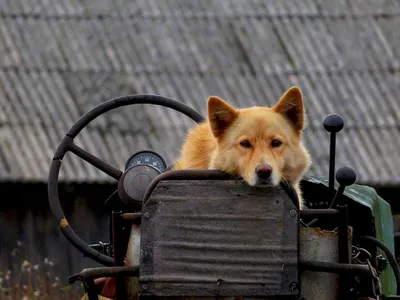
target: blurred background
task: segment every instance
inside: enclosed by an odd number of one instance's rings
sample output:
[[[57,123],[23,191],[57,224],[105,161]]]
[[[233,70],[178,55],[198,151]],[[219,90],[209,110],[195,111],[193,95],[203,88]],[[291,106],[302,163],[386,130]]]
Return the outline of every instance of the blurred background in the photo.
[[[23,288],[21,271],[31,267],[43,270],[42,277],[51,277],[49,282],[56,288],[67,284],[66,277],[85,267],[97,266],[66,241],[48,207],[47,182],[49,167],[57,145],[76,120],[95,106],[109,99],[130,94],[157,94],[180,100],[205,115],[207,97],[216,95],[239,107],[258,105],[271,106],[287,88],[295,84],[302,89],[308,117],[308,126],[304,136],[305,142],[312,155],[313,164],[308,176],[328,177],[329,136],[322,126],[324,116],[333,112],[342,115],[346,126],[337,136],[337,167],[350,166],[358,172],[358,183],[373,186],[384,199],[390,202],[394,213],[400,212],[400,43],[400,0],[263,0],[139,0],[0,0],[0,191],[0,278],[5,282],[13,280]],[[137,105],[114,110],[93,121],[76,140],[78,145],[122,170],[130,155],[140,150],[149,149],[157,151],[171,164],[178,155],[179,148],[188,129],[195,123],[172,110],[145,105]],[[80,159],[68,154],[62,163],[60,194],[68,220],[78,235],[88,243],[107,241],[107,224],[102,205],[116,187],[113,180]],[[400,231],[400,223],[394,215],[396,231]]]

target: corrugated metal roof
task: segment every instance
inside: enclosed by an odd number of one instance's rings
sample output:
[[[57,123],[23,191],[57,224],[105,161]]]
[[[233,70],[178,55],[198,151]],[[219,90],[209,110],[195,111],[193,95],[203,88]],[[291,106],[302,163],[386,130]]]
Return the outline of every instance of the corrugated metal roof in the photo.
[[[241,107],[256,105],[272,105],[289,86],[296,84],[303,90],[309,125],[304,140],[314,157],[310,175],[327,177],[328,171],[329,137],[322,127],[322,120],[326,114],[337,112],[345,118],[346,127],[338,136],[337,166],[348,165],[354,167],[359,174],[359,182],[377,185],[400,184],[400,30],[400,0],[374,0],[341,1],[305,0],[265,1],[257,0],[204,0],[76,1],[27,1],[5,0],[0,3],[0,180],[33,180],[46,181],[51,159],[56,147],[71,125],[84,113],[107,99],[129,94],[158,94],[182,101],[205,114],[207,97],[214,93]],[[76,141],[80,146],[121,169],[126,159],[134,152],[147,148],[159,151],[170,163],[176,158],[185,134],[193,122],[168,109],[143,105],[117,109],[94,121]],[[72,155],[67,155],[62,168],[61,179],[67,181],[106,181],[108,177]]]

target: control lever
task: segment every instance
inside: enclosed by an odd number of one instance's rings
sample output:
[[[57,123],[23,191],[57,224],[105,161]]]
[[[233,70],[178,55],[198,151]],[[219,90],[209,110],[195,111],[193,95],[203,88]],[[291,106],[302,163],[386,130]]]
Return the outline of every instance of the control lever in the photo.
[[[336,133],[337,133],[343,129],[344,125],[344,121],[342,117],[340,115],[336,114],[330,114],[325,117],[323,121],[323,125],[326,131],[330,132],[330,146],[329,169],[329,188],[332,189],[334,188],[334,179],[335,167],[335,163],[336,137]]]
[[[336,173],[336,179],[339,184],[339,186],[333,199],[329,207],[330,208],[334,207],[337,203],[340,198],[343,194],[346,187],[351,185],[354,184],[357,178],[357,174],[356,173],[352,168],[348,167],[341,167]]]
[[[346,187],[351,185],[354,184],[357,178],[356,172],[351,168],[349,167],[340,167],[336,173],[336,179],[339,184],[338,190],[337,190],[335,195],[330,205],[329,204],[329,208],[333,208],[337,203],[340,198],[343,194]],[[307,226],[311,226],[312,225],[318,221],[318,218],[311,220],[307,225]]]

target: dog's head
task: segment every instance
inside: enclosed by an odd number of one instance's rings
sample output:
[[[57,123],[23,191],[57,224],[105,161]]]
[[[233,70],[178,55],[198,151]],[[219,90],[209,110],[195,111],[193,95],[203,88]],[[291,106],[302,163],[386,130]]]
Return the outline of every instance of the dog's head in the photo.
[[[304,121],[305,117],[302,96],[300,89],[296,87],[290,87],[273,107],[254,107],[242,109],[235,108],[216,96],[211,96],[208,101],[208,116],[212,132],[217,141],[218,149],[214,153],[210,167],[241,176],[250,185],[255,186],[265,184],[278,185],[283,179],[293,183],[298,182],[310,166],[310,157],[303,145],[301,136],[304,128]]]

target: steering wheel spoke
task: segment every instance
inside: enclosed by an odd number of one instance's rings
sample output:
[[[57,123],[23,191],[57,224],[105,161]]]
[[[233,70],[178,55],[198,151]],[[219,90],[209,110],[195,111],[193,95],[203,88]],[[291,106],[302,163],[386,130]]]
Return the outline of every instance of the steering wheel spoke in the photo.
[[[103,161],[103,160],[88,152],[82,148],[76,145],[75,143],[71,142],[67,149],[79,157],[105,173],[111,177],[117,180],[119,180],[122,174],[122,171],[121,171],[109,164]]]
[[[173,109],[189,117],[194,121],[198,123],[204,121],[203,116],[192,108],[178,101],[169,98],[156,95],[127,95],[129,96],[118,97],[107,101],[95,107],[84,115],[72,126],[58,146],[54,155],[52,163],[50,167],[48,181],[48,192],[50,208],[60,224],[61,231],[74,247],[95,261],[107,266],[113,266],[114,262],[113,258],[98,251],[79,238],[79,237],[73,230],[66,219],[62,209],[58,193],[59,174],[63,158],[66,152],[70,151],[87,162],[116,180],[119,180],[123,173],[119,170],[106,162],[78,146],[74,143],[74,139],[88,124],[99,116],[111,110],[128,105],[141,104],[151,104]]]

